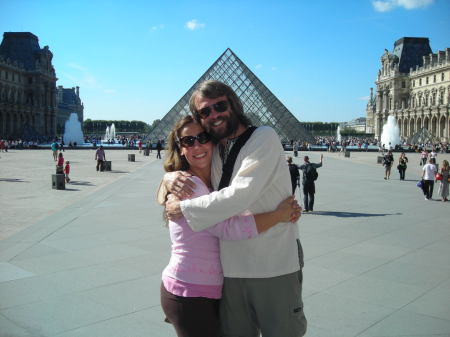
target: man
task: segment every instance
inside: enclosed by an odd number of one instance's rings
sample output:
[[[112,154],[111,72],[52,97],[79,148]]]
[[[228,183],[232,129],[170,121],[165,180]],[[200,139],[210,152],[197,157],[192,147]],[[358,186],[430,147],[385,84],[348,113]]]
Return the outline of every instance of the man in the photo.
[[[221,241],[221,259],[225,278],[224,283],[220,314],[223,336],[257,336],[260,331],[263,337],[292,337],[303,336],[306,331],[306,320],[303,312],[302,291],[302,278],[303,254],[296,225],[283,223],[252,240],[234,241]],[[173,218],[182,213],[194,231],[203,230],[227,218],[248,210],[254,214],[275,209],[279,202],[291,194],[291,184],[282,146],[278,137],[274,130],[268,127],[259,127],[254,131],[237,156],[229,186],[198,198],[180,201],[170,199],[166,204],[167,215]],[[235,143],[247,130],[251,123],[243,113],[242,103],[231,88],[219,81],[207,81],[200,84],[192,96],[190,102],[190,109],[194,117],[219,144],[214,151],[212,167],[212,185],[217,190],[222,174],[222,167]],[[180,195],[189,195],[189,180],[179,173],[177,177],[165,175],[165,182],[171,192]]]
[[[158,140],[156,146],[157,154],[156,158],[159,159],[161,159],[161,152],[163,148],[162,145],[161,140]]]
[[[100,145],[100,147],[96,150],[95,159],[96,161],[97,159],[96,171],[98,172],[100,168],[100,171],[104,171],[104,161],[106,160],[106,156],[102,145]]]
[[[309,163],[309,157],[307,156],[304,157],[304,164],[298,168],[303,171],[302,183],[303,187],[304,201],[304,212],[313,212],[314,203],[315,185],[315,181],[318,175],[316,169],[322,166],[323,160],[323,154],[321,154],[320,163]]]
[[[295,190],[298,184],[299,176],[299,170],[297,165],[293,163],[293,161],[292,157],[289,156],[287,159],[291,180],[292,188],[292,192],[293,196],[295,194]]]

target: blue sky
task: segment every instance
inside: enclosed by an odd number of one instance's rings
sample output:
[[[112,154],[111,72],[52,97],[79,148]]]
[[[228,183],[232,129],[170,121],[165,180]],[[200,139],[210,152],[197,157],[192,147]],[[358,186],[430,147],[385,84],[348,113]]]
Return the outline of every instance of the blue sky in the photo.
[[[85,106],[85,118],[104,119],[142,120],[148,122],[162,118],[193,84],[228,47],[248,66],[300,121],[347,121],[365,115],[365,107],[370,90],[374,85],[384,48],[392,51],[394,42],[401,37],[429,37],[433,52],[450,47],[450,0],[389,0],[243,1],[152,1],[110,1],[80,0],[74,1],[0,0],[0,32],[27,31],[37,35],[41,47],[48,45],[54,56],[53,63],[58,79],[57,84],[66,87],[80,86],[80,95]]]

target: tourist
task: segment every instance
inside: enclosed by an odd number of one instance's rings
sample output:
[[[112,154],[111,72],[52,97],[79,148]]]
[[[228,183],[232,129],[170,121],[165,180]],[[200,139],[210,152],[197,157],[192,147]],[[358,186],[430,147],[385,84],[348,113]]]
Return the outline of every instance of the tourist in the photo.
[[[437,153],[435,149],[434,147],[430,153],[429,158],[431,158],[435,159],[435,163],[437,160]]]
[[[70,176],[69,178],[70,170],[70,163],[71,162],[67,161],[66,160],[64,169],[65,179],[66,183],[69,183],[70,181]]]
[[[161,140],[158,140],[156,147],[157,153],[156,159],[157,157],[157,159],[161,159],[161,152],[163,148],[162,145]]]
[[[190,336],[220,337],[219,313],[219,301],[222,292],[223,274],[219,254],[219,240],[240,240],[253,238],[280,222],[296,221],[300,213],[293,205],[294,198],[290,197],[279,205],[276,211],[257,215],[236,216],[221,222],[210,228],[195,233],[188,225],[184,217],[168,222],[172,244],[172,251],[169,265],[164,269],[161,287],[161,305],[168,319],[174,326],[179,337]],[[192,116],[187,116],[178,122],[169,135],[168,148],[164,167],[167,172],[181,170],[189,172],[196,185],[193,197],[209,194],[211,190],[211,163],[214,146],[211,140],[211,136],[205,132],[201,125],[194,120]],[[167,201],[167,191],[161,197]]]
[[[61,151],[58,156],[57,164],[56,169],[56,174],[63,174],[64,172],[64,167],[63,169],[64,163],[64,159],[63,154]]]
[[[439,189],[439,195],[441,196],[441,200],[445,202],[448,201],[449,191],[449,178],[450,180],[449,169],[450,171],[449,163],[447,160],[443,160],[440,170],[441,177]]]
[[[250,126],[250,120],[244,115],[242,102],[230,87],[218,81],[209,80],[202,83],[197,87],[190,99],[190,109],[195,118],[218,143],[212,162],[212,184],[216,192],[193,199],[179,201],[171,198],[166,203],[166,212],[169,218],[175,218],[183,214],[192,230],[199,231],[208,228],[214,224],[241,212],[247,210],[254,213],[274,210],[281,201],[291,195],[292,189],[288,170],[284,157],[284,152],[278,136],[272,128],[263,126],[256,129]],[[224,278],[220,315],[222,334],[228,336],[256,336],[260,331],[263,336],[303,336],[306,331],[306,319],[303,312],[302,291],[302,279],[303,255],[297,227],[290,224],[282,224],[251,240],[233,241],[221,241],[221,256]],[[192,195],[192,182],[186,173],[166,173],[164,181],[167,188],[179,197]],[[221,168],[225,168],[224,175]]]
[[[318,177],[317,168],[322,167],[323,161],[323,154],[321,154],[320,159],[320,163],[311,163],[308,156],[304,156],[304,164],[298,167],[303,171],[302,182],[303,189],[304,207],[304,212],[313,212],[315,197],[315,181]]]
[[[54,161],[57,161],[58,159],[58,151],[59,145],[57,141],[56,142],[56,138],[51,145],[51,148],[53,156]]]
[[[383,157],[383,165],[385,168],[385,176],[384,178],[385,180],[390,179],[391,168],[393,163],[394,163],[394,158],[391,150],[389,150],[387,154]]]
[[[299,185],[299,170],[297,165],[293,163],[293,161],[292,157],[289,156],[287,159],[291,180],[292,188],[292,193],[294,196],[296,187]]]
[[[422,166],[426,164],[428,157],[428,153],[424,148],[421,153],[420,166]]]
[[[423,168],[422,179],[424,183],[423,185],[423,189],[425,197],[425,200],[432,200],[434,185],[435,176],[437,172],[437,169],[435,163],[435,159],[430,157],[429,162],[429,163],[424,165]]]
[[[399,171],[400,176],[400,180],[405,180],[405,174],[407,166],[408,160],[404,152],[402,152],[399,158],[399,163],[397,167]]]
[[[101,146],[96,150],[95,156],[95,160],[97,160],[96,170],[98,173],[99,169],[100,171],[104,171],[104,162],[106,159],[105,150],[104,152],[103,145],[99,145]]]

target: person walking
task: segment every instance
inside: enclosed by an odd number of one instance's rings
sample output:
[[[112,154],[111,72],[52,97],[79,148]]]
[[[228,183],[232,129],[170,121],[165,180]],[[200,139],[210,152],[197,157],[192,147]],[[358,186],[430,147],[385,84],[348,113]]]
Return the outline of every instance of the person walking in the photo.
[[[385,166],[385,176],[384,178],[385,180],[390,179],[390,176],[392,165],[394,162],[394,158],[391,150],[389,150],[387,154],[383,157],[383,166]]]
[[[165,173],[164,184],[171,194],[183,199],[170,198],[165,204],[169,219],[184,216],[190,227],[195,231],[200,231],[243,211],[247,210],[255,214],[274,210],[281,201],[291,195],[292,191],[291,181],[282,146],[278,134],[268,126],[252,127],[249,118],[244,114],[243,105],[236,93],[227,85],[219,81],[209,80],[199,84],[191,96],[189,106],[194,118],[203,126],[217,144],[213,154],[211,178],[214,192],[194,199],[186,199],[186,195],[191,197],[194,184],[187,173],[178,172]],[[260,332],[263,337],[301,337],[306,333],[307,322],[303,311],[302,290],[303,278],[302,269],[304,265],[302,248],[297,227],[284,223],[250,240],[232,241],[220,240],[220,255],[223,269],[224,281],[220,311],[221,331],[224,336],[257,336]]]
[[[292,196],[281,203],[275,211],[256,215],[251,214],[234,216],[202,231],[194,232],[189,226],[184,217],[168,221],[168,226],[172,243],[172,248],[170,262],[164,270],[162,275],[161,294],[161,305],[168,320],[174,327],[179,337],[191,336],[200,337],[220,337],[219,312],[219,300],[222,294],[223,276],[219,253],[219,240],[242,240],[254,238],[260,233],[267,230],[278,223],[289,221],[295,222],[301,213],[294,205],[294,200]],[[190,173],[196,184],[195,192],[193,198],[209,194],[211,187],[211,162],[213,154],[214,145],[211,140],[211,136],[189,115],[180,120],[171,131],[168,137],[168,148],[164,167],[167,172],[179,170]],[[158,197],[165,201],[167,197],[167,191],[161,191],[162,195],[158,193]]]
[[[428,157],[428,153],[424,148],[421,152],[420,165],[421,166],[425,165],[427,161]]]
[[[449,163],[447,160],[443,160],[440,170],[441,177],[439,189],[439,195],[441,196],[441,200],[445,202],[448,201],[449,191],[449,178],[450,180],[449,169],[450,171]]]
[[[405,180],[405,174],[407,167],[408,159],[406,156],[404,152],[402,152],[399,158],[399,163],[397,168],[398,168],[400,176],[400,180]]]
[[[156,158],[159,159],[161,159],[161,151],[163,147],[162,146],[161,140],[158,140],[157,144],[156,145],[157,154]]]
[[[298,167],[303,171],[302,182],[304,198],[304,212],[312,212],[314,207],[315,195],[315,181],[318,177],[317,168],[322,167],[323,161],[323,154],[321,154],[320,159],[320,163],[311,163],[308,156],[304,156],[304,164]]]
[[[58,159],[58,151],[59,145],[57,141],[56,142],[56,138],[51,145],[51,148],[53,156],[54,161],[57,161]]]
[[[422,179],[424,182],[423,189],[425,197],[425,200],[432,200],[434,185],[435,176],[437,172],[437,169],[435,163],[435,159],[431,157],[428,164],[423,165]]]
[[[96,170],[98,173],[99,169],[100,171],[104,171],[104,162],[106,159],[106,157],[104,149],[102,145],[100,145],[100,147],[96,150],[95,157],[96,162],[97,161]]]
[[[292,188],[292,194],[295,195],[295,190],[298,185],[299,187],[299,176],[300,176],[298,167],[297,165],[293,163],[293,161],[292,157],[288,156],[287,161],[291,178]]]
[[[70,163],[71,162],[67,161],[65,163],[64,169],[65,179],[66,183],[69,183],[70,182],[70,178],[69,176],[71,168]]]

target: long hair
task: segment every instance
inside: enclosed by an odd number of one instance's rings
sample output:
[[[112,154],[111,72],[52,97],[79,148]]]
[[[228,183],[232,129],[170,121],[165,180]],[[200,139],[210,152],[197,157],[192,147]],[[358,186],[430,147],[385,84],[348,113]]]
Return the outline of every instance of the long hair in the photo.
[[[181,155],[181,150],[177,141],[180,137],[181,130],[187,125],[195,122],[192,116],[188,115],[178,121],[174,127],[170,132],[168,136],[168,143],[166,153],[166,158],[164,164],[164,168],[166,172],[180,171],[185,171],[189,169],[189,164],[184,156]]]
[[[185,126],[191,123],[195,122],[192,116],[188,115],[177,122],[173,129],[171,131],[168,136],[168,143],[166,151],[166,157],[164,163],[164,168],[166,172],[180,171],[185,171],[189,169],[189,164],[184,156],[181,155],[181,151],[177,141],[179,139],[181,131]],[[162,181],[158,189],[157,194],[157,200],[159,204],[164,205],[167,200],[168,193],[170,193],[165,185]],[[163,218],[167,224],[168,220],[164,213]]]
[[[196,121],[200,123],[200,118],[196,109],[195,103],[196,97],[203,97],[212,99],[223,96],[226,96],[231,108],[232,113],[234,114],[242,125],[246,127],[253,125],[248,117],[244,115],[243,106],[241,101],[232,88],[225,84],[219,81],[215,80],[208,80],[199,84],[193,93],[191,97],[189,102],[189,106],[190,110],[194,117]]]

